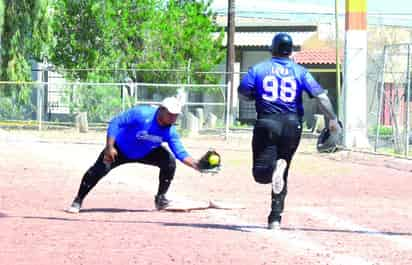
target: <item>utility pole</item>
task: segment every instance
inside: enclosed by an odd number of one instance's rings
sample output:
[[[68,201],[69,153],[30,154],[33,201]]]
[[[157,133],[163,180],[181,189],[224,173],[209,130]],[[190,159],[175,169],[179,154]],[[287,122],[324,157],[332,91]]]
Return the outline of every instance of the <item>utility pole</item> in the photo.
[[[227,28],[227,52],[226,69],[227,75],[226,82],[228,85],[227,90],[228,88],[227,99],[229,99],[226,104],[229,104],[227,108],[228,113],[227,114],[226,127],[232,122],[233,109],[233,83],[235,55],[234,39],[235,29],[235,0],[228,0],[228,5]]]
[[[340,50],[339,39],[339,19],[338,4],[338,0],[335,0],[335,34],[336,54],[336,99],[337,111],[339,119],[343,118],[342,107],[342,103],[341,101],[342,99],[341,94],[342,96],[341,89],[341,76],[340,53],[339,48]]]
[[[367,0],[346,0],[345,29],[345,44],[344,87],[343,99],[344,125],[344,145],[348,148],[368,148],[370,147],[367,135],[368,130],[367,113]]]

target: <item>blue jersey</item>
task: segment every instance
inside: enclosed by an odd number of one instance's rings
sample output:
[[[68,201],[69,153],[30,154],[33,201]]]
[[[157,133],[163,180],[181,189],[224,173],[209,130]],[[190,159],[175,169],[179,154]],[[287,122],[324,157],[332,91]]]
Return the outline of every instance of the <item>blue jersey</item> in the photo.
[[[107,136],[115,139],[115,142],[118,147],[125,156],[130,159],[138,159],[143,157],[155,148],[159,147],[164,142],[168,143],[169,146],[174,155],[181,161],[189,155],[184,148],[174,125],[170,126],[160,126],[157,121],[158,108],[150,106],[137,106],[113,118],[110,122],[107,132]]]
[[[304,90],[311,98],[324,92],[324,90],[308,71],[303,67],[286,58],[273,57],[272,59],[258,64],[250,68],[247,74],[243,78],[239,87],[239,93],[247,97],[255,99],[256,110],[258,114],[284,113],[295,113],[302,117],[304,113],[302,99],[302,94]]]

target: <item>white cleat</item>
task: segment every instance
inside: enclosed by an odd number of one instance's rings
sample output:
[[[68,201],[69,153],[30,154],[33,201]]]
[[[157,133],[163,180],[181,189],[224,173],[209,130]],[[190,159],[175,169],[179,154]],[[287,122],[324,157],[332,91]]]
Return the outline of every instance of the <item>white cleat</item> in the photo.
[[[78,214],[80,211],[81,206],[80,203],[76,202],[73,202],[71,206],[66,210],[66,212],[74,214]]]
[[[271,230],[278,230],[282,229],[280,227],[280,222],[278,221],[274,221],[269,223],[268,224],[268,229]]]
[[[272,181],[272,189],[275,194],[280,194],[284,186],[284,178],[283,178],[285,170],[287,166],[287,164],[286,160],[282,159],[278,159],[280,160],[277,160],[276,170],[275,170]]]

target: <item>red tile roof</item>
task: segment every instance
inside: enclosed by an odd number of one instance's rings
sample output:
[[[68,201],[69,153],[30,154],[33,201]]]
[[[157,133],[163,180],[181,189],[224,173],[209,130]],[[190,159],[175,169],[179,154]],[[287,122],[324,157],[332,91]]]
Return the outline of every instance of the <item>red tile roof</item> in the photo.
[[[335,49],[331,48],[322,48],[318,49],[308,49],[292,53],[292,57],[296,63],[303,64],[336,64],[336,53]],[[343,51],[341,51],[340,54],[340,60],[342,64],[343,56]]]

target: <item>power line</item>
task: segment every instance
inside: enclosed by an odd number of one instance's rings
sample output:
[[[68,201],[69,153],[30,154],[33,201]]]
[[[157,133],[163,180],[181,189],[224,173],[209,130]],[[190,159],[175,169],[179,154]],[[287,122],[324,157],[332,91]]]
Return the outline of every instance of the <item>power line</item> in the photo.
[[[275,14],[296,15],[334,15],[336,14],[332,11],[325,12],[307,11],[269,11],[265,10],[259,11],[260,10],[251,12],[250,10],[238,10],[237,9],[236,14],[245,14],[243,13],[252,14]],[[412,15],[412,12],[367,12],[368,17],[369,16],[383,16],[381,15],[387,16],[385,15],[392,16],[408,16]],[[227,12],[225,8],[220,10],[215,10],[216,13],[224,15]],[[344,12],[340,12],[340,15],[344,15],[346,13]]]
[[[309,22],[318,21],[324,19],[330,20],[330,21],[334,20],[335,13],[325,12],[312,13],[306,12],[293,12],[271,11],[259,11],[255,12],[241,11],[237,14],[238,19],[239,18],[268,19],[280,22],[282,22],[278,20],[283,20],[292,21],[296,22],[296,20]],[[412,26],[412,13],[376,13],[370,14],[370,12],[367,16],[368,20],[368,24],[392,25],[410,27]],[[341,19],[345,18],[345,13],[341,13],[337,15]]]

